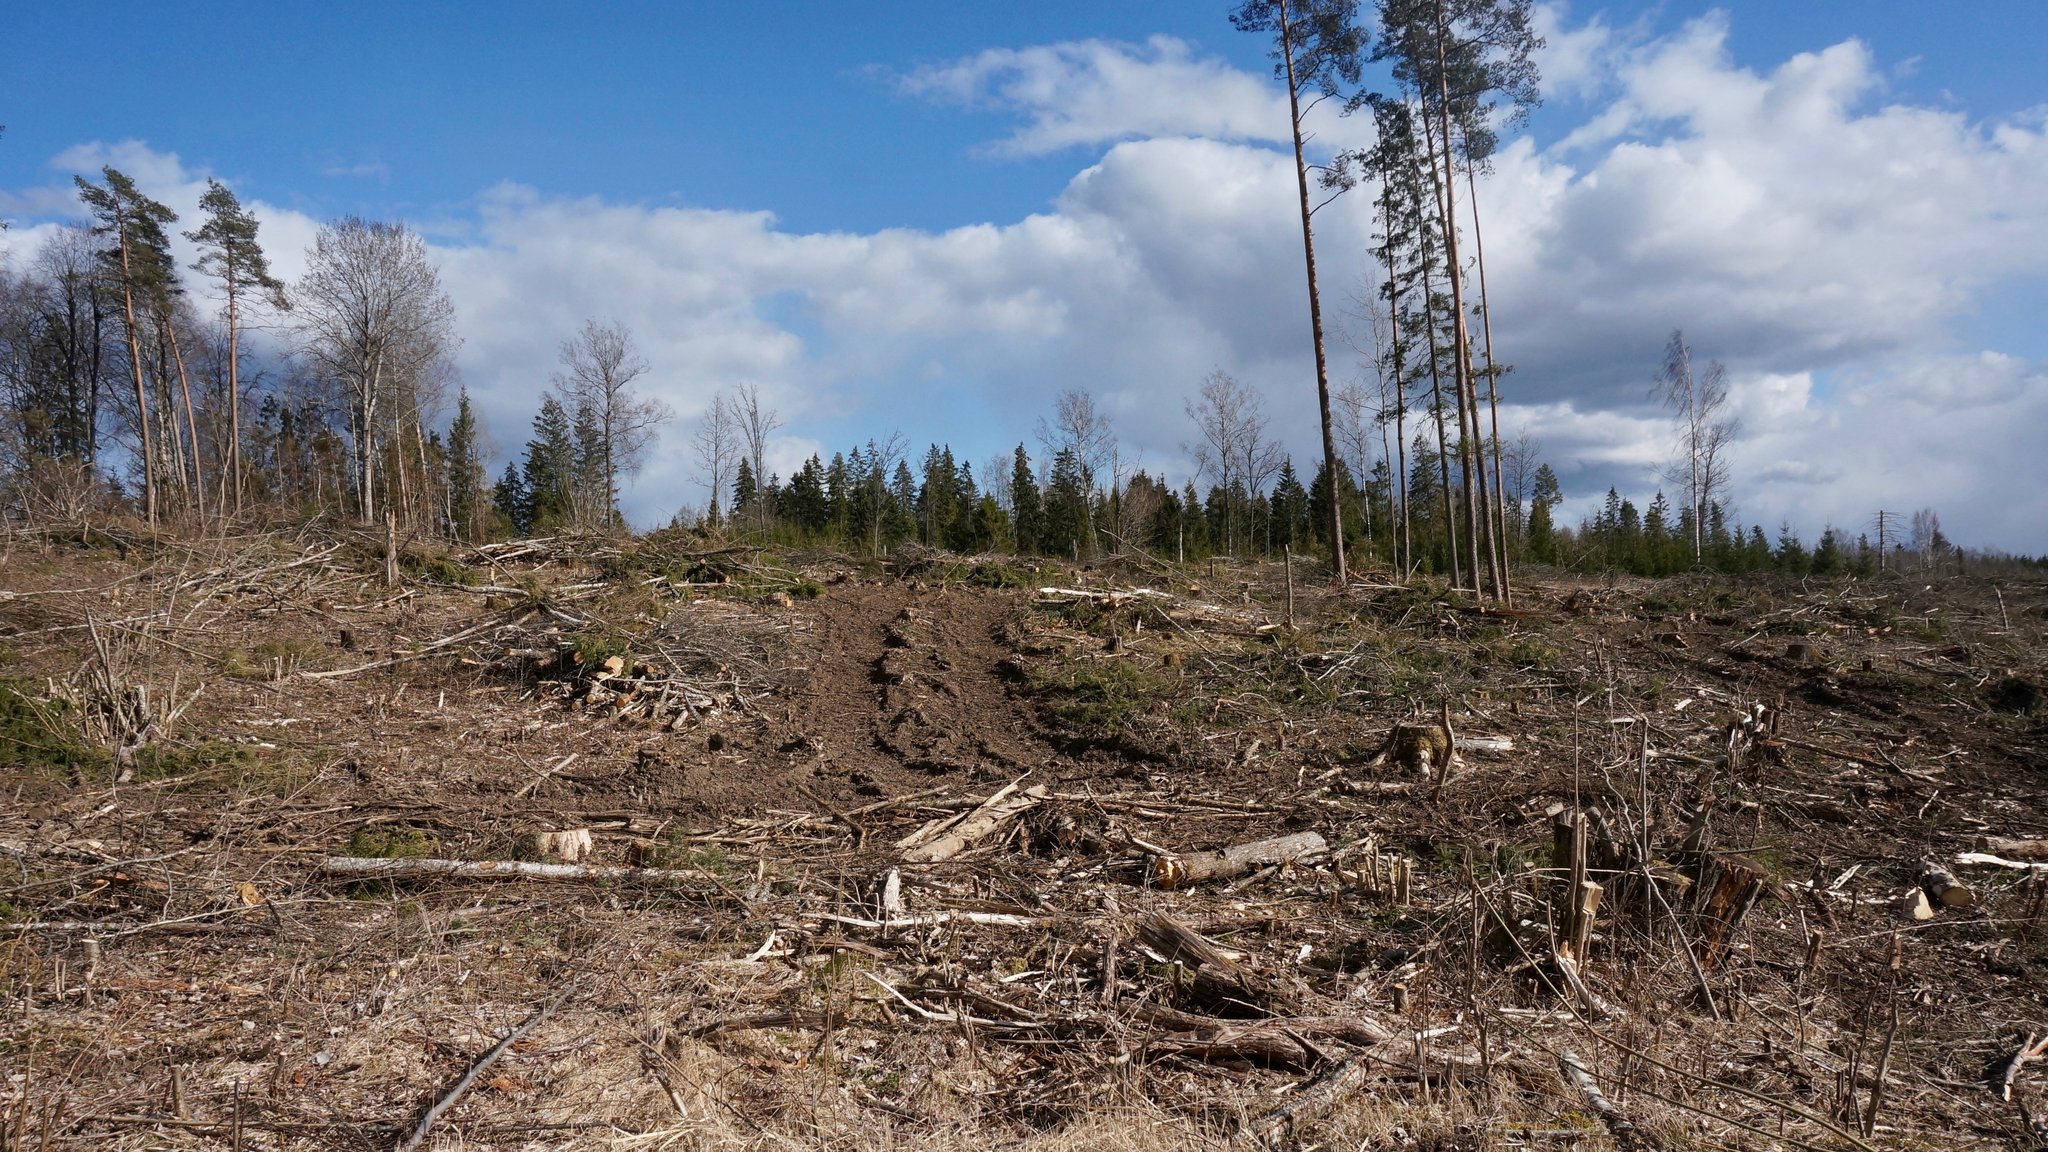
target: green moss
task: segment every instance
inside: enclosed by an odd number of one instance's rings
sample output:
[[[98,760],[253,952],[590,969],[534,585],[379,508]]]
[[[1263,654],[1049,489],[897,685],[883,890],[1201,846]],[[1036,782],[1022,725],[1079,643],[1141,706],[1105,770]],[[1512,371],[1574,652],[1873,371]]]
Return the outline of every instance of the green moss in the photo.
[[[404,826],[371,824],[358,828],[347,843],[345,849],[346,855],[373,858],[416,858],[431,855],[434,846],[431,836],[424,830]]]
[[[1110,727],[1122,722],[1160,695],[1164,685],[1130,660],[1080,662],[1038,679],[1035,687],[1048,699],[1048,712],[1066,723],[1086,727]]]
[[[646,867],[681,870],[696,869],[721,877],[735,875],[747,867],[731,859],[722,846],[692,841],[683,833],[679,832],[653,844],[645,859]]]
[[[40,699],[25,680],[0,680],[0,769],[67,775],[104,773],[110,760],[106,751],[86,744],[78,735],[67,704]]]
[[[134,756],[135,779],[143,781],[166,780],[191,776],[211,769],[224,768],[237,775],[254,766],[258,759],[255,749],[214,739],[190,743],[155,743],[139,749]]]
[[[407,553],[400,556],[400,566],[407,574],[417,578],[444,584],[473,584],[477,581],[473,570],[450,557],[440,554],[419,555]]]

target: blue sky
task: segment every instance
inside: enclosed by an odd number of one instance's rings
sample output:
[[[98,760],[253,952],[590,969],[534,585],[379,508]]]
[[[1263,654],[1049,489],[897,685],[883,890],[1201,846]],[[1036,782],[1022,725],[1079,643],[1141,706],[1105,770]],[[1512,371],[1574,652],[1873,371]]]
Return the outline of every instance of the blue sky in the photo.
[[[1005,131],[1004,112],[939,106],[902,95],[891,78],[988,49],[1091,39],[1135,41],[1166,33],[1253,72],[1267,66],[1262,43],[1228,28],[1225,4],[1159,0],[1106,4],[1051,0],[1022,5],[769,3],[353,3],[345,5],[224,3],[49,5],[0,39],[0,122],[10,126],[0,157],[0,187],[31,183],[49,157],[85,140],[141,139],[236,181],[249,194],[323,218],[344,213],[460,221],[483,189],[510,180],[556,195],[772,212],[792,231],[935,228],[1014,219],[1044,208],[1072,177],[1074,157],[977,158],[976,146]],[[1737,64],[1760,68],[1856,36],[1869,44],[1899,98],[1961,106],[1980,118],[2008,115],[2048,98],[2038,74],[2048,42],[2048,5],[2029,0],[1945,6],[1880,0],[1758,0],[1713,6],[1731,13],[1729,47]],[[1578,3],[1572,16],[1669,31],[1705,5]],[[1532,127],[1540,134],[1568,131],[1579,102],[1557,95]],[[237,58],[225,77],[197,63],[226,53]]]
[[[1297,231],[1290,234],[1264,45],[1229,29],[1224,6],[1177,1],[1115,4],[451,4],[51,6],[0,41],[0,214],[16,220],[16,257],[55,216],[71,170],[115,159],[175,197],[217,175],[259,206],[276,247],[343,212],[406,220],[435,239],[463,322],[465,382],[486,399],[500,445],[517,444],[554,347],[584,314],[631,321],[683,419],[631,498],[643,523],[690,498],[687,422],[718,385],[750,379],[782,405],[786,459],[901,428],[915,443],[947,438],[976,462],[1017,441],[1062,386],[1102,391],[1131,452],[1153,469],[1186,471],[1180,399],[1219,366],[1265,390],[1276,430],[1307,455]],[[2036,206],[2048,6],[2028,0],[1960,6],[1806,1],[1552,7],[1549,98],[1486,189],[1517,418],[1558,458],[1570,495],[1590,503],[1610,482],[1646,498],[1663,444],[1644,399],[1657,348],[1676,324],[1731,366],[1750,415],[1752,463],[1737,492],[1749,518],[1854,525],[1863,505],[1939,506],[1956,536],[2009,548],[2048,551],[2048,504],[1976,512],[1998,478],[1886,423],[1896,391],[1966,377],[1989,426],[2021,426],[2042,390],[2043,231]],[[1334,294],[1370,221],[1356,212],[1327,223]],[[1824,158],[1780,105],[1804,107],[1855,146]],[[1968,218],[1960,243],[1928,218],[1954,200]],[[1339,144],[1357,127],[1328,123],[1322,138]]]

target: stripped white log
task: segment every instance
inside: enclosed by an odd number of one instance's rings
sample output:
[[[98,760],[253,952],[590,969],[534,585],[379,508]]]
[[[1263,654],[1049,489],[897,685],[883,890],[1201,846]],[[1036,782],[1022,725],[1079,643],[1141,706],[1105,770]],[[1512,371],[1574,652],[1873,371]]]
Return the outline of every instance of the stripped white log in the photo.
[[[400,879],[441,878],[562,881],[617,880],[666,881],[705,879],[713,874],[704,871],[575,864],[536,863],[513,861],[471,861],[425,858],[376,858],[328,857],[315,870],[322,876],[355,879]]]
[[[1471,736],[1460,734],[1455,737],[1455,745],[1459,752],[1478,752],[1490,754],[1504,754],[1514,750],[1513,739],[1505,737]]]
[[[1958,865],[1968,866],[1972,865],[1993,866],[2016,870],[2039,871],[2048,871],[2048,861],[2028,861],[2014,860],[1984,852],[1966,852],[1958,855],[1955,860]]]
[[[955,923],[965,923],[988,926],[1019,927],[1035,927],[1043,921],[1041,917],[1008,913],[965,911],[938,911],[879,920],[826,913],[805,913],[803,918],[840,924],[852,927],[877,930],[924,927]]]
[[[1148,877],[1153,886],[1165,890],[1183,888],[1208,881],[1232,879],[1264,866],[1282,864],[1325,853],[1328,845],[1320,834],[1309,831],[1232,846],[1218,852],[1195,852],[1153,856],[1149,862]]]

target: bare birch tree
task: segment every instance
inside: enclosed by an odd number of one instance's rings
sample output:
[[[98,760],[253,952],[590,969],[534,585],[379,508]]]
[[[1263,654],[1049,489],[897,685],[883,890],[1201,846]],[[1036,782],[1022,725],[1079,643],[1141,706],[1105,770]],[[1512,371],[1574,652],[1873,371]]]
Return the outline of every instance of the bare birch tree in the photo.
[[[347,217],[322,227],[309,254],[308,270],[296,286],[301,350],[314,367],[342,386],[349,405],[357,512],[366,520],[374,520],[378,511],[376,489],[378,462],[386,447],[405,448],[395,416],[418,415],[418,404],[407,411],[407,400],[435,376],[454,345],[453,307],[443,292],[423,239],[403,226]]]
[[[1099,482],[1105,468],[1109,468],[1112,492],[1120,484],[1118,447],[1111,419],[1101,408],[1091,393],[1080,389],[1065,389],[1055,398],[1053,420],[1039,419],[1035,432],[1048,460],[1057,459],[1062,451],[1068,451],[1086,474],[1091,487]],[[1097,543],[1094,501],[1090,492],[1083,511],[1091,552]]]
[[[1204,378],[1199,403],[1190,400],[1184,408],[1202,438],[1187,446],[1199,472],[1224,493],[1229,552],[1236,555],[1240,504],[1256,496],[1281,461],[1279,445],[1265,438],[1266,422],[1259,394],[1219,369]],[[1335,468],[1329,471],[1334,483]]]
[[[600,459],[594,462],[603,491],[597,494],[604,505],[594,518],[604,531],[616,526],[620,479],[638,472],[661,426],[674,418],[673,408],[658,398],[635,395],[630,386],[650,369],[638,352],[628,329],[621,323],[604,324],[588,319],[576,337],[560,346],[560,359],[564,370],[553,377],[553,386],[569,412],[587,411],[597,428]]]
[[[736,429],[754,478],[754,483],[764,489],[769,481],[764,460],[769,439],[784,423],[773,407],[764,407],[758,386],[750,382],[735,386],[725,403],[729,406],[729,418]],[[756,504],[763,521],[773,512],[764,500]]]
[[[1685,342],[1682,330],[1674,330],[1666,347],[1664,360],[1656,377],[1656,389],[1677,423],[1678,440],[1676,456],[1665,475],[1683,490],[1692,513],[1694,562],[1703,560],[1708,508],[1731,479],[1727,452],[1740,431],[1739,420],[1727,411],[1729,396],[1725,367],[1718,361],[1712,361],[1701,371],[1695,371],[1692,350]]]
[[[693,448],[699,469],[698,479],[708,485],[710,492],[708,519],[715,523],[719,518],[719,509],[738,456],[738,431],[727,397],[720,393],[713,401],[699,420],[693,436]]]

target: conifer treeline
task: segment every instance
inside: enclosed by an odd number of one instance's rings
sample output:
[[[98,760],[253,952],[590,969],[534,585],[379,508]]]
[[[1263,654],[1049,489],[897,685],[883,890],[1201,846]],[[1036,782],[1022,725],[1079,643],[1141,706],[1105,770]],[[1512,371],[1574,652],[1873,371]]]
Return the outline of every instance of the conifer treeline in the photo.
[[[531,441],[496,474],[467,394],[449,400],[454,317],[419,238],[402,227],[346,218],[322,228],[307,276],[289,289],[270,276],[252,219],[221,184],[208,190],[192,280],[170,259],[167,229],[177,217],[112,168],[79,189],[95,223],[59,232],[19,265],[0,260],[0,493],[7,516],[64,518],[119,505],[146,519],[203,525],[243,512],[358,521],[390,515],[407,532],[472,542],[515,533],[621,530],[617,494],[669,412],[628,387],[645,368],[624,329],[591,323],[563,347],[564,369],[541,401]],[[1383,185],[1386,338],[1379,343],[1380,393],[1345,395],[1333,517],[1327,466],[1306,479],[1262,435],[1255,395],[1215,373],[1188,411],[1216,451],[1200,467],[1209,485],[1121,467],[1107,426],[1085,393],[1067,392],[1037,456],[1021,445],[976,469],[945,444],[910,459],[896,436],[809,459],[789,477],[766,473],[764,445],[779,421],[747,390],[709,425],[717,494],[698,521],[747,538],[881,553],[907,540],[963,552],[997,551],[1080,559],[1132,548],[1179,560],[1332,553],[1326,525],[1342,522],[1347,552],[1391,572],[1472,576],[1471,525],[1497,497],[1497,534],[1508,560],[1656,575],[1691,568],[1836,573],[1890,566],[1932,572],[1966,564],[1926,509],[1876,543],[1830,528],[1810,550],[1793,532],[1725,522],[1719,501],[1710,504],[1695,561],[1692,511],[1658,496],[1644,513],[1618,493],[1576,528],[1554,522],[1564,493],[1528,442],[1480,444],[1476,409],[1460,421],[1444,391],[1447,311],[1438,296],[1425,174]],[[241,332],[260,322],[289,355],[244,358]],[[1477,491],[1487,458],[1509,462],[1490,493]],[[1399,142],[1397,114],[1384,136]]]

